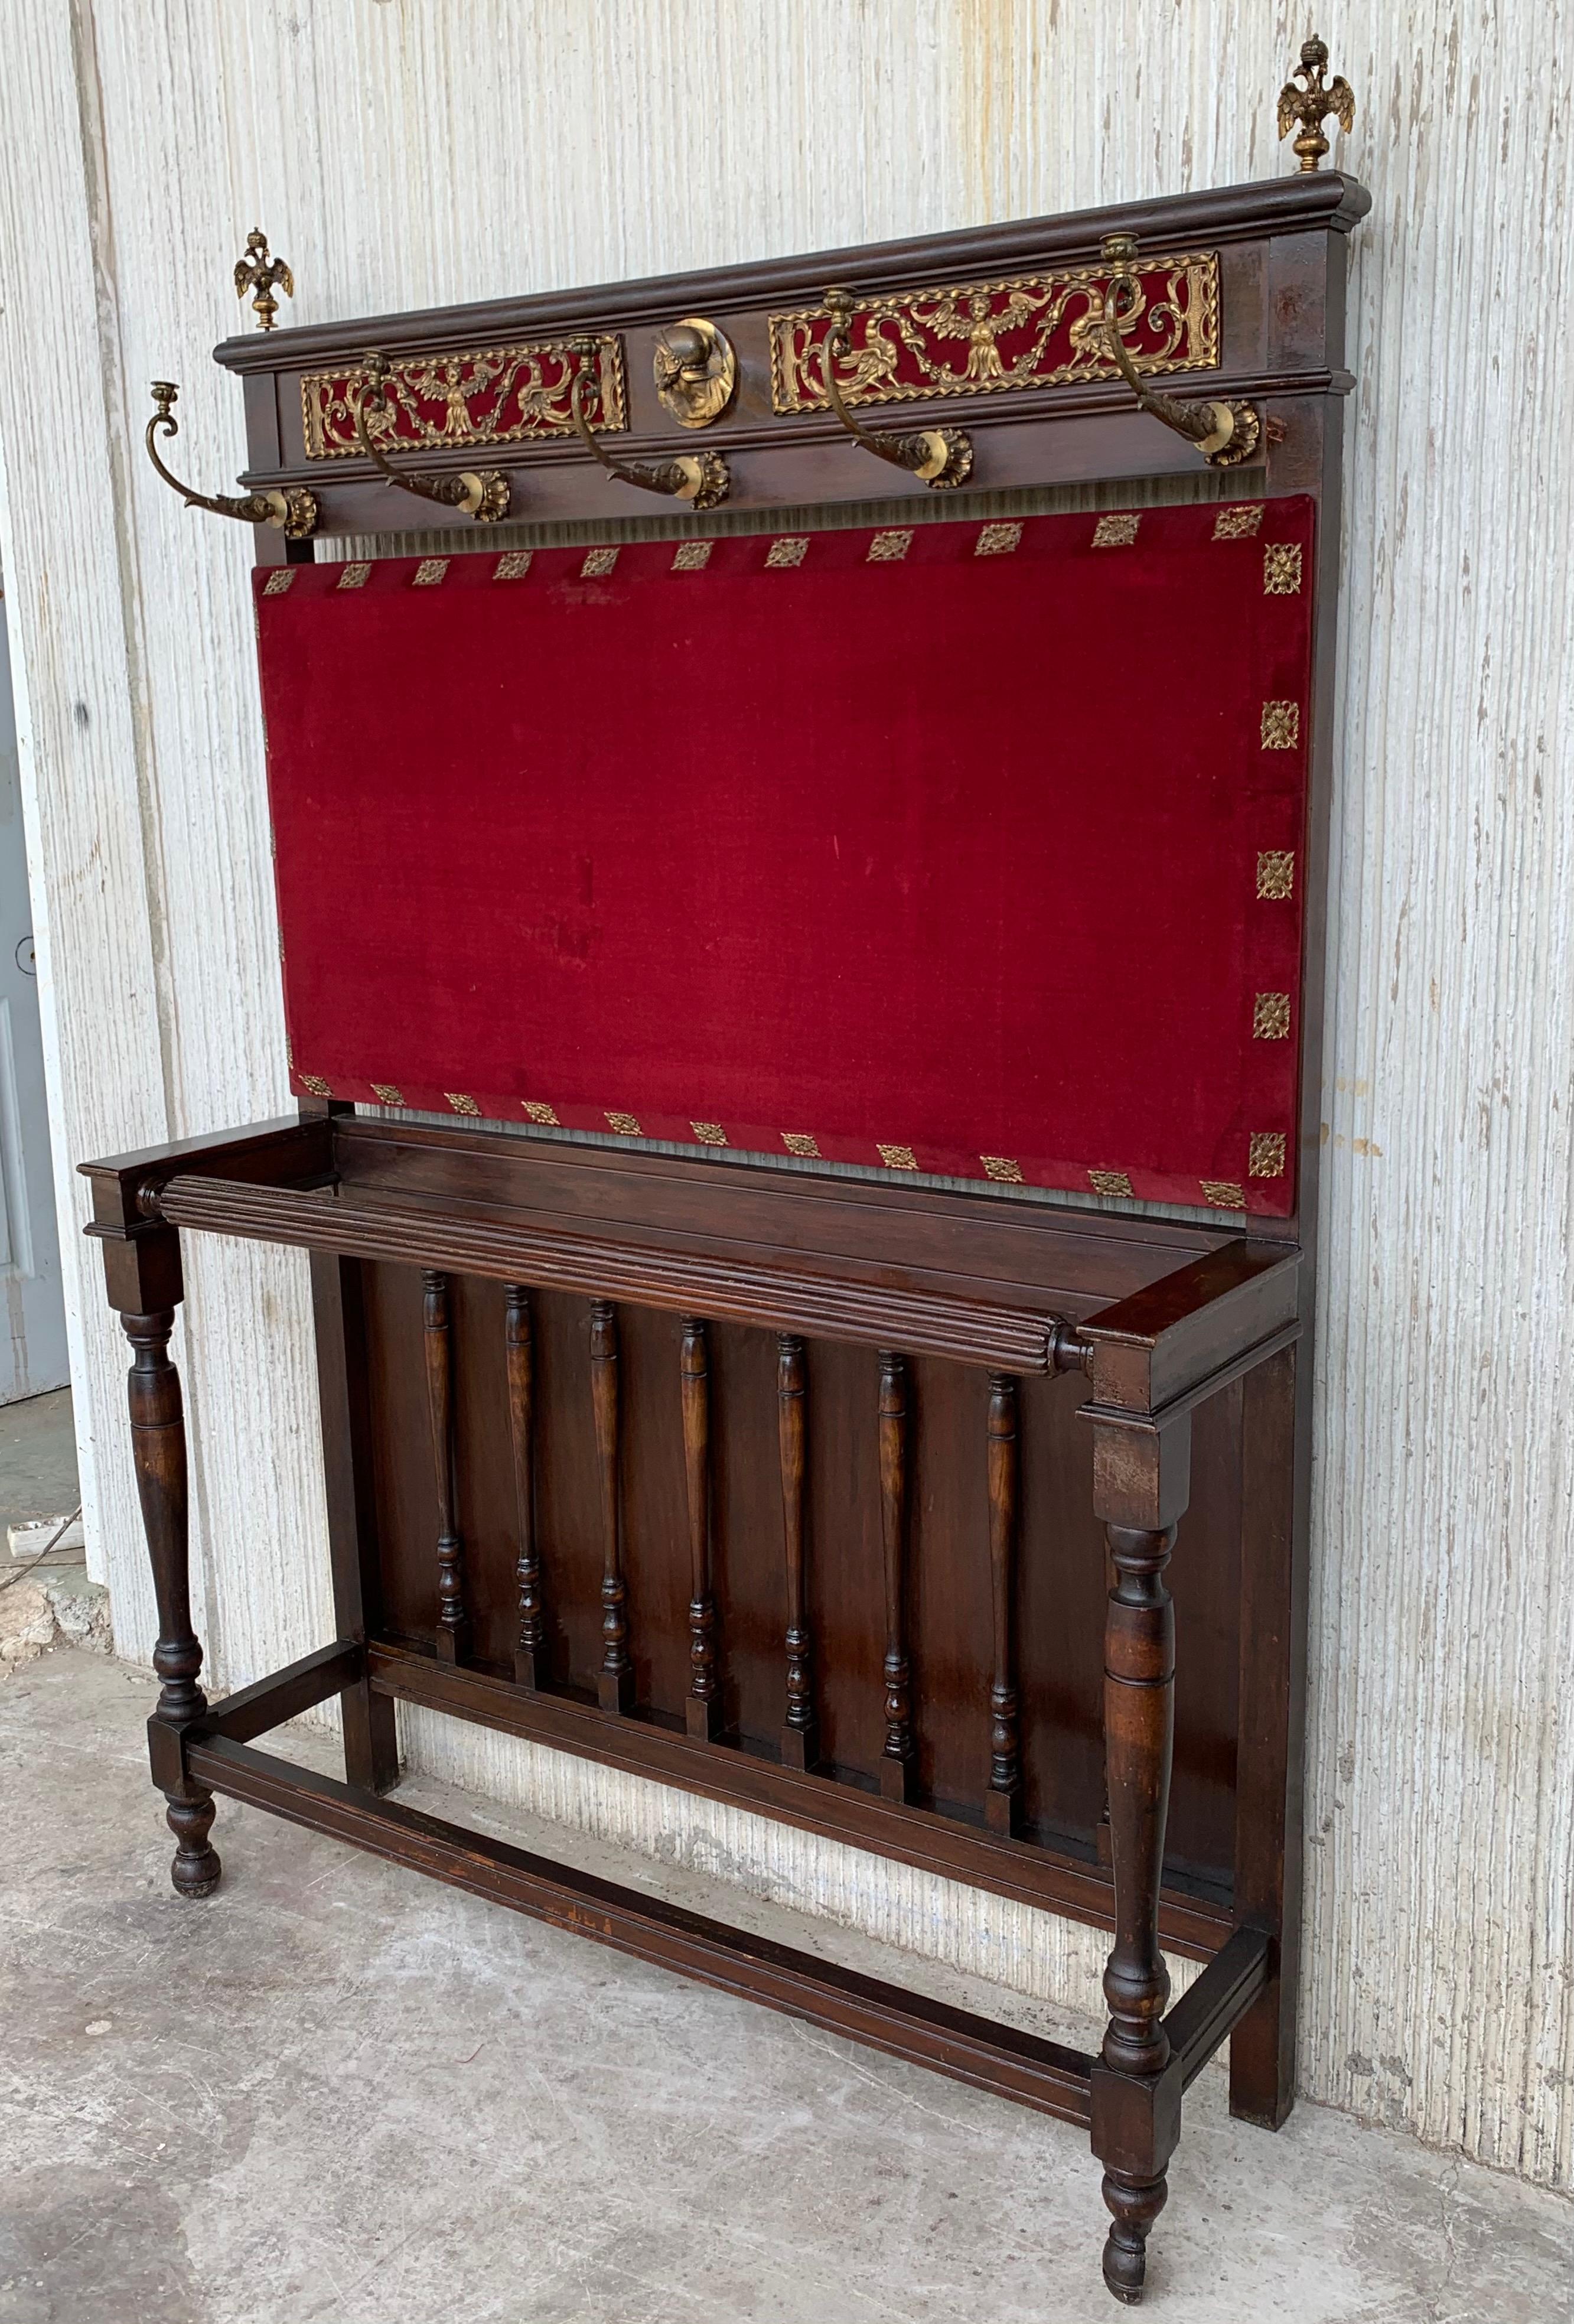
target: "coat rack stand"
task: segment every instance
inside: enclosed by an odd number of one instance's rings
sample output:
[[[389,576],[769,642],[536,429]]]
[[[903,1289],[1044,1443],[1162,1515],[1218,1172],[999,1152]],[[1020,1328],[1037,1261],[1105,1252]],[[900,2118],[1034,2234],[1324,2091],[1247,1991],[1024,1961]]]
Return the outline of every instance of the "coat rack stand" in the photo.
[[[133,1447],[160,1612],[151,1754],[187,1896],[216,1887],[215,1797],[239,1799],[601,1941],[1086,2126],[1104,2172],[1109,2290],[1136,2299],[1189,2083],[1228,2040],[1232,2112],[1273,2128],[1293,2101],[1310,1361],[1347,239],[1368,198],[1312,166],[1276,183],[667,280],[243,337],[217,349],[247,399],[246,501],[186,499],[256,524],[258,616],[297,1116],[86,1165],[110,1296],[130,1342]],[[415,1812],[398,1802],[397,1701],[551,1745],[1074,1917],[1109,1932],[1107,2034],[1094,2056],[947,2007]],[[263,1683],[209,1704],[188,1598],[186,1434],[170,1342],[188,1235],[289,1244],[310,1253],[336,1634]],[[411,466],[450,553],[330,562],[318,549],[409,517],[386,479]],[[271,1729],[335,1696],[344,1708],[345,1781],[309,1773],[256,1748]],[[597,521],[599,536],[520,541],[520,524]],[[1165,1952],[1205,1964],[1173,2003]]]

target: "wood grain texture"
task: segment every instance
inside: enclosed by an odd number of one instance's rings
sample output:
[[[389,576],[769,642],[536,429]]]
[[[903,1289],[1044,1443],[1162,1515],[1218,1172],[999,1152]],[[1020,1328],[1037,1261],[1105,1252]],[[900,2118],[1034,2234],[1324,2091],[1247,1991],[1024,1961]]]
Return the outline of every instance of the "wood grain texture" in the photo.
[[[719,1733],[722,1722],[721,1683],[718,1666],[718,1623],[712,1573],[711,1527],[712,1480],[710,1446],[711,1410],[707,1332],[704,1318],[684,1318],[680,1351],[680,1395],[690,1552],[690,1594],[688,1610],[690,1678],[685,1706],[686,1730],[692,1738],[708,1739]]]
[[[549,1671],[541,1560],[535,1517],[535,1400],[534,1347],[529,1288],[520,1283],[505,1285],[505,1342],[510,1429],[518,1531],[518,1551],[515,1564],[518,1606],[518,1628],[514,1649],[514,1673],[517,1683],[534,1688],[548,1683]]]
[[[1020,1478],[1017,1382],[1008,1374],[991,1374],[989,1385],[987,1485],[988,1492],[987,1538],[990,1576],[991,1652],[990,1663],[990,1769],[987,1810],[990,1829],[1008,1835],[1015,1830],[1020,1814],[1021,1762],[1017,1665],[1017,1559]]]
[[[1574,724],[1574,640],[1561,573],[1574,547],[1574,356],[1553,318],[1567,301],[1566,91],[1545,60],[1566,46],[1569,14],[1422,4],[1326,26],[1360,108],[1345,155],[1376,197],[1355,243],[1336,868],[1324,1113],[1301,2083],[1310,2093],[1555,2184],[1574,2185],[1574,1989],[1559,1974],[1574,1934],[1574,1730],[1559,1697],[1574,1656],[1573,1474],[1562,1416],[1574,1355],[1571,1265],[1574,796],[1558,755]],[[227,268],[259,220],[296,267],[299,321],[838,244],[1280,172],[1270,105],[1306,24],[1202,0],[838,6],[631,0],[561,39],[552,13],[428,0],[334,11],[84,0],[69,14],[0,0],[0,426],[7,467],[1,517],[59,1174],[78,1157],[273,1111],[285,1091],[242,530],[183,512],[140,463],[148,379],[181,376],[182,460],[211,489],[241,465],[241,401],[206,363],[236,314]],[[243,1683],[331,1635],[304,1258],[190,1239],[192,1545],[196,1623],[224,1683]],[[1054,1923],[619,1775],[412,1713],[405,1731],[414,1762],[655,1849],[674,1827],[724,1850],[743,1880],[1045,1994],[1095,1995],[1102,1946]],[[92,1557],[109,1574],[122,1651],[145,1659],[156,1635],[124,1434],[120,1352],[62,1184],[62,1234]],[[694,88],[714,89],[713,134],[693,136]]]
[[[879,1434],[886,1639],[883,1670],[885,1732],[880,1767],[881,1794],[904,1801],[916,1791],[916,1748],[913,1725],[912,1674],[907,1645],[907,1600],[908,1588],[909,1380],[906,1358],[896,1351],[885,1350],[879,1355]]]
[[[447,1660],[464,1660],[470,1651],[472,1633],[466,1605],[464,1542],[457,1517],[455,1452],[455,1368],[451,1329],[449,1277],[441,1270],[422,1269],[424,1351],[436,1511],[436,1596],[437,1651]]]
[[[781,1739],[783,1762],[803,1769],[813,1768],[819,1756],[818,1723],[815,1708],[815,1641],[809,1616],[805,1482],[808,1395],[806,1353],[803,1338],[785,1333],[778,1340],[778,1443],[786,1583],[786,1707]]]
[[[623,1543],[619,1333],[616,1309],[609,1300],[592,1301],[590,1314],[590,1374],[600,1491],[603,1560],[601,1592],[602,1651],[597,1679],[598,1700],[603,1711],[621,1714],[633,1708],[636,1677],[630,1646],[630,1628]]]

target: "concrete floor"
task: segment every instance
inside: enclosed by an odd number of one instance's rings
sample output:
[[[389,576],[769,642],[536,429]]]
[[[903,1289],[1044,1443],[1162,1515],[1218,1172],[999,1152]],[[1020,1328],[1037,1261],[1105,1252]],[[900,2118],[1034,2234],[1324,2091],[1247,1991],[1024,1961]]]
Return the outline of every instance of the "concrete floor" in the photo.
[[[59,1521],[77,1508],[79,1493],[71,1394],[68,1388],[0,1406],[0,1674],[13,1662],[30,1659],[60,1642],[87,1643],[106,1653],[113,1646],[107,1592],[87,1578],[82,1549],[63,1539],[58,1554],[40,1559],[32,1550],[10,1554],[9,1528],[41,1520]],[[52,1535],[47,1529],[37,1546],[45,1547]]]
[[[0,1784],[6,1808],[0,1954],[5,2043],[0,2085],[0,2324],[1108,2324],[1118,2312],[1097,2277],[1103,2210],[1083,2135],[528,1921],[225,1802],[215,1833],[227,1872],[214,1899],[186,1904],[167,1886],[168,1836],[144,1768],[148,1682],[105,1658],[64,1648],[18,1666],[0,1686]],[[1574,2205],[1306,2105],[1276,2139],[1231,2125],[1213,2070],[1198,2083],[1153,2250],[1147,2310],[1168,2324],[1563,2324],[1574,2312]],[[848,1960],[988,2008],[1001,1997],[834,1930],[461,1798],[422,1780],[401,1795]],[[290,1731],[288,1756],[332,1766],[327,1738]]]
[[[27,1519],[63,1516],[76,1506],[79,1497],[71,1393],[69,1388],[0,1406],[0,1549],[3,1553],[6,1527]]]

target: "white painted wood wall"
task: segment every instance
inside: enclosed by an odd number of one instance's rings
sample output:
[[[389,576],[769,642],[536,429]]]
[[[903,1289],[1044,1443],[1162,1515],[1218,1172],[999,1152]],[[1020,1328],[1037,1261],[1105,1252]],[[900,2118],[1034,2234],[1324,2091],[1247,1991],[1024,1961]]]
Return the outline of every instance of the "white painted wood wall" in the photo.
[[[180,379],[183,467],[212,487],[242,460],[241,398],[207,355],[237,321],[227,274],[247,227],[262,222],[297,269],[299,322],[749,258],[1279,174],[1272,100],[1302,36],[1322,29],[1360,105],[1344,157],[1376,196],[1355,244],[1352,401],[1323,1194],[1302,2075],[1307,2092],[1552,2183],[1574,2182],[1574,440],[1568,0],[1416,0],[1404,9],[1114,0],[0,0],[0,534],[12,615],[90,1539],[126,1653],[145,1658],[153,1638],[123,1415],[123,1356],[84,1244],[75,1159],[266,1115],[287,1102],[242,530],[182,512],[141,459],[149,379]],[[192,1240],[187,1342],[203,1625],[220,1680],[242,1683],[330,1634],[304,1264],[292,1256]],[[1030,1987],[1085,1998],[1100,1948],[1054,1923],[649,1785],[422,1719],[406,1731],[419,1760]]]

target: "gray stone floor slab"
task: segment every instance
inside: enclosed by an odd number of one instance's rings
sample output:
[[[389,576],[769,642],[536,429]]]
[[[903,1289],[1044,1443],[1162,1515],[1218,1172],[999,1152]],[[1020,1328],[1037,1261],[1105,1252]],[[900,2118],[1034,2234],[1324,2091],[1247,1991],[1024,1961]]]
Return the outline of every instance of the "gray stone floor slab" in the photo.
[[[79,1494],[71,1390],[66,1388],[0,1406],[0,1555],[4,1554],[6,1527],[30,1518],[65,1515],[77,1505]]]
[[[6,1855],[0,1900],[0,2324],[1107,2324],[1118,2312],[1099,2284],[1099,2173],[1078,2132],[553,1931],[225,1802],[216,1829],[227,1877],[213,1900],[182,1904],[166,1882],[170,1845],[143,1757],[148,1683],[104,1658],[62,1650],[18,1667],[0,1686],[0,1781]],[[1574,2207],[1557,2197],[1306,2105],[1276,2138],[1230,2123],[1220,2072],[1198,2082],[1154,2247],[1146,2311],[1168,2324],[1564,2324],[1574,2313]],[[1038,2024],[1051,2015],[867,1941],[420,1783],[400,1795],[840,1958]],[[331,1766],[327,1738],[295,1732],[270,1748]]]

